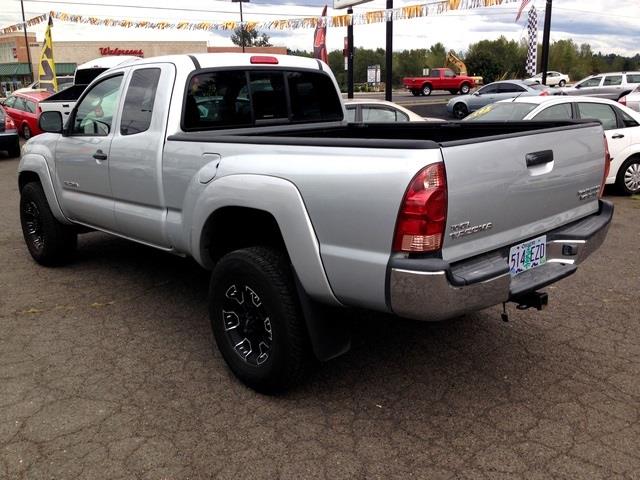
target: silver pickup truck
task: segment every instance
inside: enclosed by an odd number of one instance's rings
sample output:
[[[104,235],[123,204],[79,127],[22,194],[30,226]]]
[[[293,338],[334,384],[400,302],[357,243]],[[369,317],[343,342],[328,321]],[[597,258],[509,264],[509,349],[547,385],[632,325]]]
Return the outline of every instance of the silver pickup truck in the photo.
[[[71,259],[79,233],[97,229],[179,255],[189,255],[211,272],[209,308],[215,341],[232,371],[246,384],[264,393],[282,390],[301,380],[314,359],[327,360],[347,351],[350,344],[348,308],[364,308],[421,320],[441,320],[512,300],[522,307],[543,307],[547,298],[540,289],[569,275],[604,241],[614,207],[600,198],[609,162],[601,124],[589,122],[346,124],[344,108],[334,76],[324,63],[308,58],[235,54],[199,54],[145,59],[105,71],[84,91],[64,128],[60,112],[43,112],[39,122],[45,132],[26,143],[19,167],[20,212],[25,241],[33,259],[44,265],[57,265]]]

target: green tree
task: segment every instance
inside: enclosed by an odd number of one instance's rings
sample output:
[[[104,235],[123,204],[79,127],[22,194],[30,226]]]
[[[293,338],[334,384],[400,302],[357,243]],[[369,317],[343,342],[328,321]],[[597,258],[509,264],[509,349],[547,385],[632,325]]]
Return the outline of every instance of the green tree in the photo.
[[[437,42],[428,49],[425,55],[424,62],[425,63],[424,67],[431,68],[436,68],[445,66],[446,56],[447,52],[445,46],[441,42]]]
[[[253,30],[249,31],[241,27],[237,27],[231,36],[231,40],[235,45],[242,46],[244,41],[244,46],[249,47],[253,46],[258,47],[265,47],[272,46],[269,41],[270,37],[265,33],[260,34],[257,30]]]
[[[496,40],[485,40],[475,43],[470,46],[464,59],[469,74],[482,76],[485,84],[502,78],[522,78],[525,74],[525,66],[527,51],[525,44],[507,40],[503,35]]]

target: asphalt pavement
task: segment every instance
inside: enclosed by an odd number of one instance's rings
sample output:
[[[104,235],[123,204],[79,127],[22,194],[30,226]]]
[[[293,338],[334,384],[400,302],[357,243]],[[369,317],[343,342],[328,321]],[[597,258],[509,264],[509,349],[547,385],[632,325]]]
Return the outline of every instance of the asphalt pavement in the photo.
[[[353,348],[347,355],[319,367],[300,388],[278,398],[259,395],[241,385],[228,371],[219,353],[213,347],[206,305],[208,274],[193,262],[97,232],[80,236],[77,260],[62,268],[42,268],[33,262],[24,245],[19,225],[16,169],[19,161],[0,156],[0,443],[0,478],[5,479],[380,479],[640,479],[640,221],[640,198],[610,197],[617,209],[606,244],[573,276],[547,289],[551,304],[544,312],[518,311],[510,306],[511,322],[502,322],[497,307],[447,322],[431,324],[361,313],[354,315]]]

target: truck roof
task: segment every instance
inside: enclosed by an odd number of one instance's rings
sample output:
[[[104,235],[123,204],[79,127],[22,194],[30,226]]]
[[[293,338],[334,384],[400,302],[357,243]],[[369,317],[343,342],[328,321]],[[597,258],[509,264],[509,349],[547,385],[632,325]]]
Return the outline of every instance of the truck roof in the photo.
[[[201,68],[209,68],[235,66],[270,65],[293,68],[302,68],[318,70],[329,70],[328,66],[317,59],[287,55],[256,54],[250,53],[195,53],[191,54],[171,55],[145,58],[136,61],[136,65],[150,63],[167,62],[180,64],[186,60],[192,64],[191,57],[196,59]],[[275,59],[277,63],[272,60],[268,61],[267,59]]]

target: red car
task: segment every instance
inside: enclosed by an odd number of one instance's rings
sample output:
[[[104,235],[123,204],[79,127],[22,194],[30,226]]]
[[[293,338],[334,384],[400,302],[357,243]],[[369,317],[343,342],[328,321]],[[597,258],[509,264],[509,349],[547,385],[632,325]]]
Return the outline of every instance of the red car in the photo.
[[[414,96],[423,95],[429,96],[433,90],[447,90],[452,94],[459,92],[462,94],[467,94],[475,86],[475,82],[474,78],[468,76],[458,75],[452,70],[448,68],[436,68],[430,70],[429,75],[425,77],[407,77],[403,78],[403,83],[406,89],[412,92]]]
[[[49,97],[51,93],[44,91],[36,91],[38,92],[20,93],[14,93],[5,100],[4,105],[6,111],[13,119],[19,132],[26,140],[33,136],[42,133],[38,125],[38,121],[41,110],[39,106],[39,102]]]

